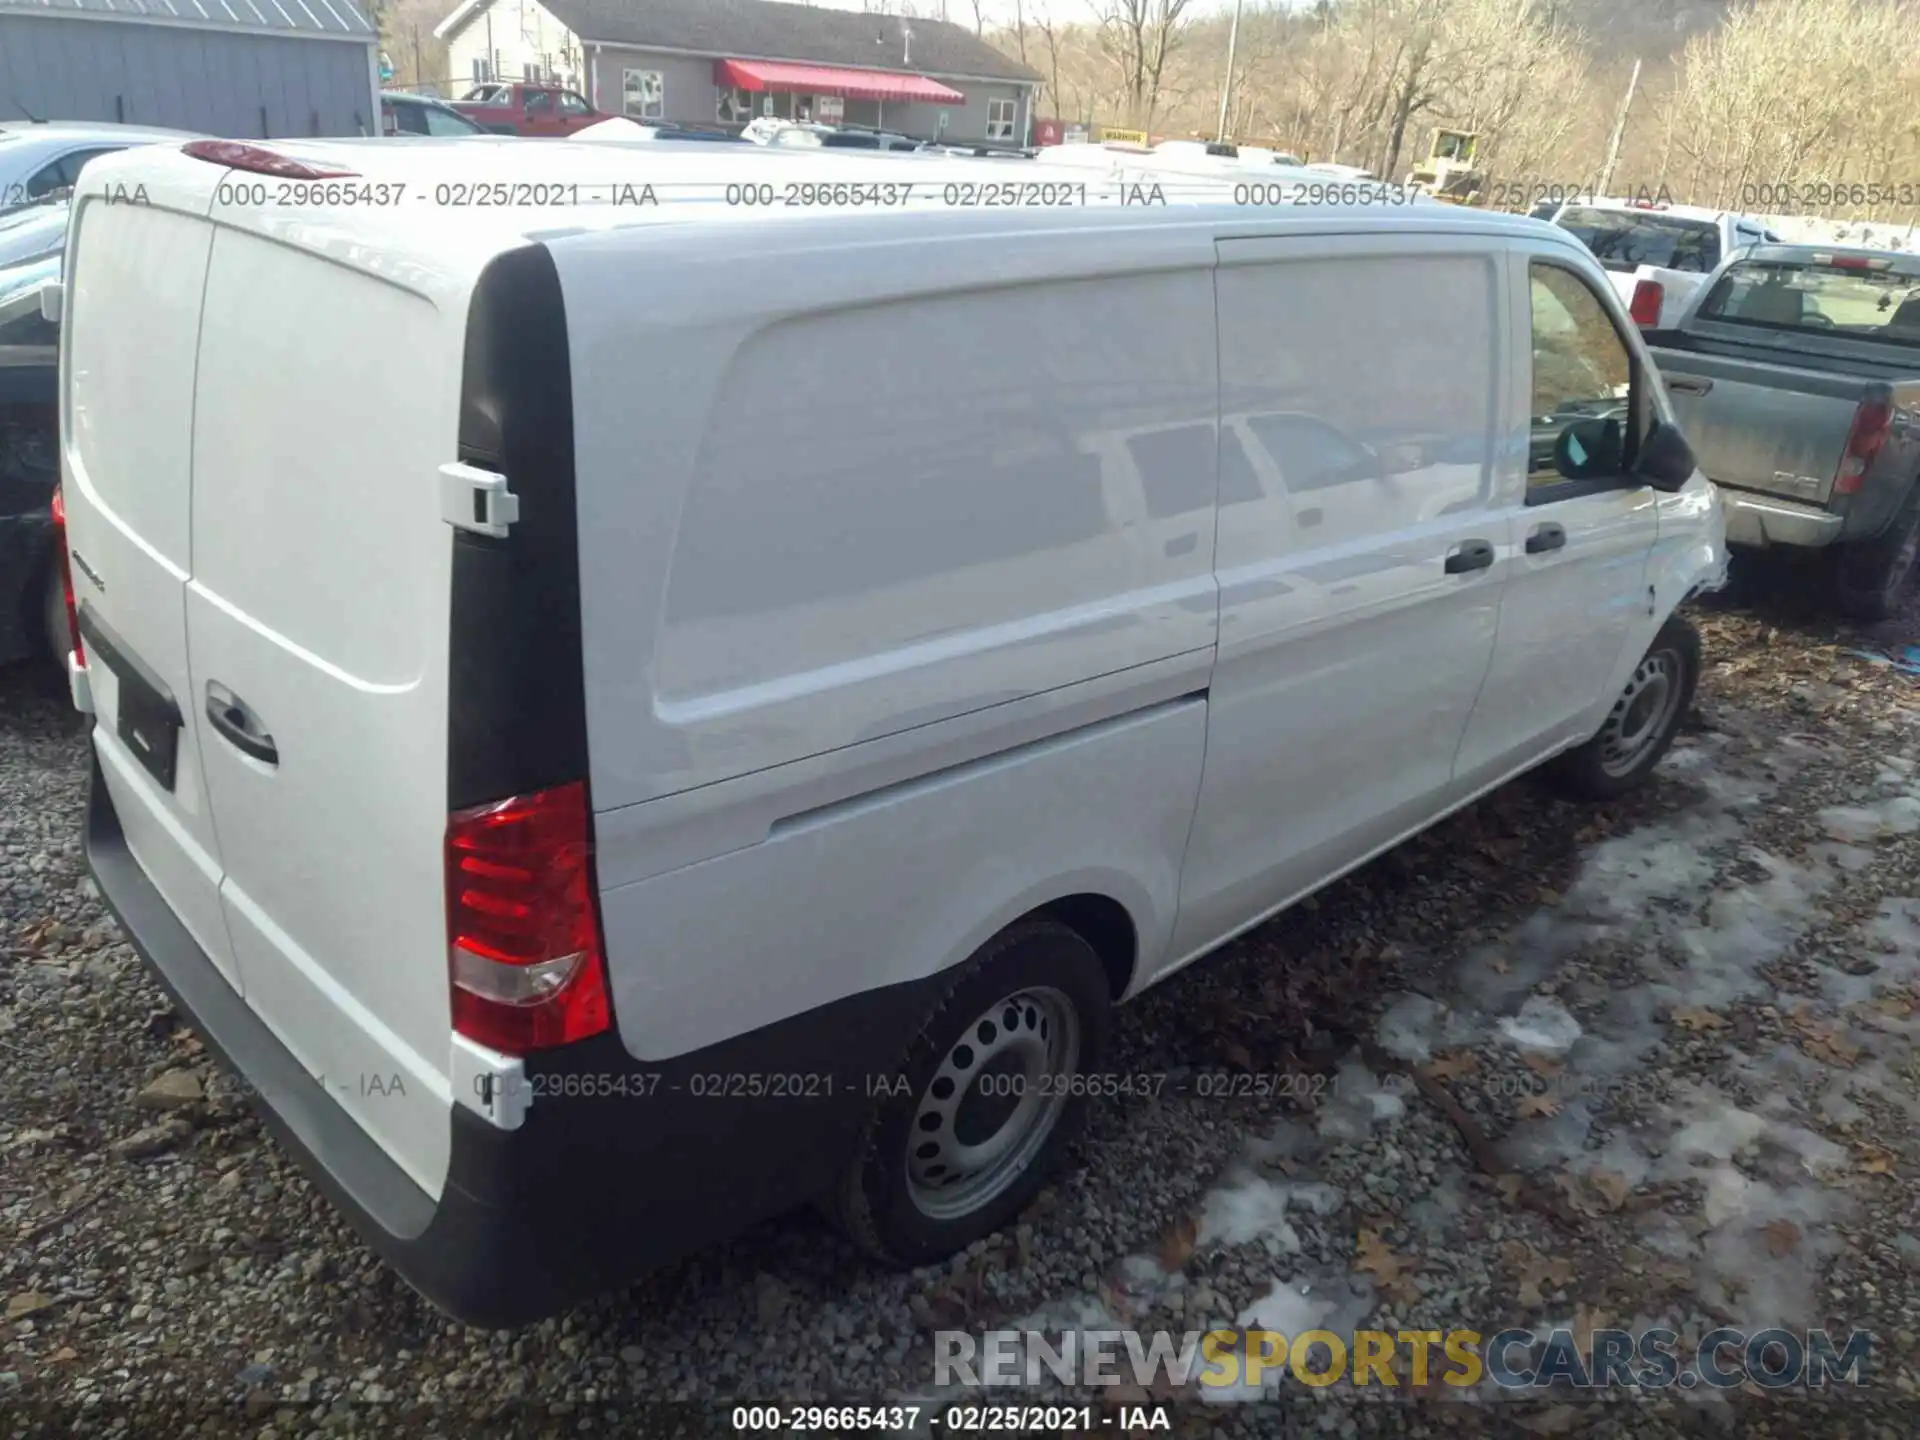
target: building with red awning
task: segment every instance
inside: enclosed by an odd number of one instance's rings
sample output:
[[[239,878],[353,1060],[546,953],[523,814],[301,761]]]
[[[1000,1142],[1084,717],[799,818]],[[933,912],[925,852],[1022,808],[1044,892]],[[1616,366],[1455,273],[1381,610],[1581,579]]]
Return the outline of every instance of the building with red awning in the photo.
[[[447,43],[456,96],[466,85],[501,80],[542,80],[576,89],[597,109],[631,118],[741,128],[758,116],[880,128],[926,139],[1017,145],[1029,144],[1040,75],[958,24],[760,0],[464,0],[434,32]]]

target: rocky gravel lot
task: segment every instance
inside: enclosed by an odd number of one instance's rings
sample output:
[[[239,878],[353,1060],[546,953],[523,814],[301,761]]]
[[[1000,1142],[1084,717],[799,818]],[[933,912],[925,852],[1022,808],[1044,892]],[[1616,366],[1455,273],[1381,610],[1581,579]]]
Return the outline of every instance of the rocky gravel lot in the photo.
[[[1014,1231],[949,1265],[905,1276],[877,1270],[804,1212],[520,1335],[469,1332],[440,1318],[376,1263],[270,1140],[106,919],[78,852],[86,740],[63,698],[29,670],[0,676],[0,1432],[335,1434],[607,1431],[609,1402],[709,1402],[630,1417],[621,1434],[729,1425],[724,1403],[910,1397],[934,1405],[932,1332],[998,1327],[1200,1329],[1211,1323],[1439,1330],[1666,1325],[1694,1339],[1718,1325],[1875,1332],[1870,1385],[1842,1397],[1668,1390],[1655,1397],[1425,1393],[1289,1388],[1256,1405],[1178,1400],[1170,1415],[1183,1434],[1582,1434],[1911,1435],[1920,1419],[1920,1048],[1920,681],[1848,651],[1920,640],[1920,610],[1866,635],[1793,600],[1790,575],[1699,610],[1709,662],[1698,712],[1653,786],[1626,803],[1577,807],[1532,780],[1511,785],[1154,991],[1119,1015],[1114,1071],[1172,1076],[1164,1092],[1103,1101],[1070,1169]],[[1173,1094],[1201,1074],[1248,1076],[1236,1097]]]

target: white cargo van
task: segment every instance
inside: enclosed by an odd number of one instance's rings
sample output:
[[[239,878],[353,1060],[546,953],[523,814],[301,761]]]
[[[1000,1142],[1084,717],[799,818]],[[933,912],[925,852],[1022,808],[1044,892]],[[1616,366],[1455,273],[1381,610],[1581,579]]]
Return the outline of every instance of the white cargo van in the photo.
[[[1492,787],[1547,760],[1587,793],[1614,794],[1646,776],[1687,710],[1700,653],[1676,606],[1724,570],[1722,518],[1603,270],[1564,230],[1462,208],[978,207],[946,191],[1003,179],[995,164],[802,154],[646,155],[603,146],[486,147],[346,141],[153,149],[96,161],[81,179],[63,292],[62,456],[76,701],[94,717],[87,851],[102,892],[185,1013],[256,1090],[268,1120],[382,1256],[445,1310],[480,1324],[522,1323],[798,1202],[819,1201],[874,1255],[924,1263],[1003,1225],[1029,1202],[1101,1088],[1109,1008]],[[725,204],[700,186],[815,183],[932,184],[897,206]],[[668,199],[628,211],[532,195],[643,181]]]

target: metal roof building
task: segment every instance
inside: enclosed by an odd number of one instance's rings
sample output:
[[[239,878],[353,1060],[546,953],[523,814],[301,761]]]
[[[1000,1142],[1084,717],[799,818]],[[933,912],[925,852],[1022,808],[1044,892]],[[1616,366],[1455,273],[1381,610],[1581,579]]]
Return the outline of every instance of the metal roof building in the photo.
[[[237,138],[372,134],[379,131],[377,31],[354,0],[0,0],[0,118],[119,122],[181,129]]]

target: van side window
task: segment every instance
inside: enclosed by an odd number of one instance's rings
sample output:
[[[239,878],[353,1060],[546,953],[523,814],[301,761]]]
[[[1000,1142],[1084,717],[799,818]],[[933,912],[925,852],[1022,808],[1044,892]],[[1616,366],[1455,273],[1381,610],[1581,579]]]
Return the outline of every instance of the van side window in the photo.
[[[1530,503],[1553,498],[1549,488],[1569,483],[1614,480],[1628,472],[1633,456],[1632,355],[1602,302],[1582,278],[1564,267],[1534,261],[1530,268],[1532,392],[1528,482]]]
[[[1408,527],[1492,503],[1496,376],[1507,373],[1496,339],[1498,268],[1487,254],[1414,250],[1361,256],[1312,253],[1223,266],[1218,277],[1222,434],[1232,433],[1240,448],[1222,448],[1218,564],[1230,568],[1331,546],[1373,543]],[[1423,322],[1409,330],[1404,317],[1414,312]]]

